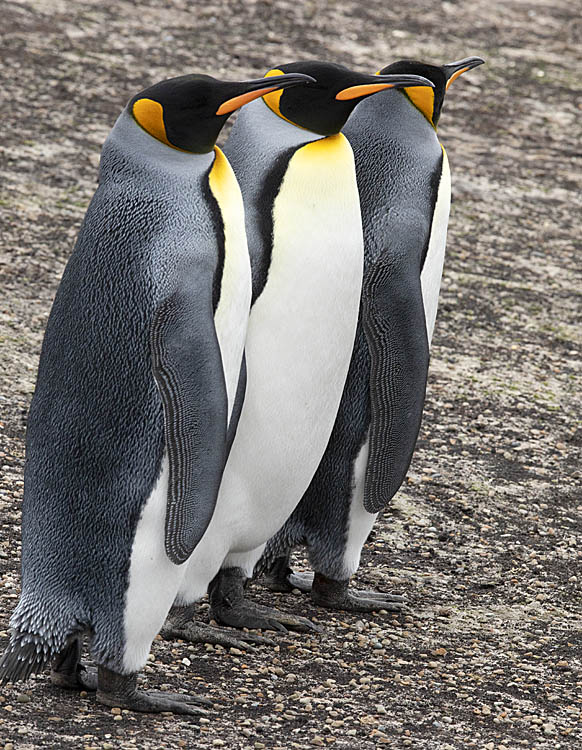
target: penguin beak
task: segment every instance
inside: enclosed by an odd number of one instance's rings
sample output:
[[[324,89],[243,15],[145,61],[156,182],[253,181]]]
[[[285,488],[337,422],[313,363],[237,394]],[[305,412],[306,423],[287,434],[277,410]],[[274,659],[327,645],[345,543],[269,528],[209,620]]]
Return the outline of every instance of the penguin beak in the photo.
[[[297,73],[291,73],[277,76],[270,76],[260,79],[244,82],[240,84],[244,92],[227,100],[220,105],[215,114],[220,115],[229,114],[244,105],[271,92],[281,89],[289,88],[293,86],[309,83],[314,83],[315,79],[308,75]]]
[[[434,88],[434,84],[429,80],[421,76],[406,74],[387,74],[370,76],[370,82],[352,86],[342,90],[335,96],[336,100],[344,101],[359,98],[373,94],[385,89],[394,88],[402,88],[412,86],[422,86]]]
[[[446,88],[447,90],[453,81],[465,72],[486,62],[481,57],[469,57],[461,60],[444,65],[443,69],[447,78]]]

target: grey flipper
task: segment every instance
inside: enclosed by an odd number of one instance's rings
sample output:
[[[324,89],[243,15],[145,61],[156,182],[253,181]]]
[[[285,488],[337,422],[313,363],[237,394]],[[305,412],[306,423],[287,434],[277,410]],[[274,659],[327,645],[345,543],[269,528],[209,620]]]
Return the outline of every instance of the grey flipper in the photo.
[[[426,385],[429,360],[429,351],[418,263],[418,248],[413,246],[408,254],[405,247],[399,257],[387,252],[370,267],[363,289],[362,319],[371,358],[370,391],[371,418],[369,436],[369,456],[365,481],[364,508],[371,513],[376,513],[388,503],[403,481],[411,460],[421,421]]]
[[[213,513],[226,456],[227,396],[219,345],[214,326],[211,299],[205,299],[198,289],[184,288],[176,291],[157,308],[152,326],[151,341],[153,372],[161,395],[164,412],[166,450],[169,458],[169,481],[165,533],[165,545],[169,560],[180,565],[188,558],[205,532]]]

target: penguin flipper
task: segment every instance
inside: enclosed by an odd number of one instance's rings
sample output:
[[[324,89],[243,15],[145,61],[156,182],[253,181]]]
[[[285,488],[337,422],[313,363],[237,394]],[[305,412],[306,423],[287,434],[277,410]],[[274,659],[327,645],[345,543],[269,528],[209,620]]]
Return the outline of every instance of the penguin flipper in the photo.
[[[227,394],[219,345],[214,325],[211,301],[187,288],[180,288],[159,305],[155,312],[151,333],[151,345],[153,372],[163,402],[166,448],[169,461],[169,476],[165,534],[165,548],[169,559],[176,564],[184,563],[201,539],[213,514],[226,458]]]
[[[425,395],[429,358],[429,351],[420,278],[419,273],[404,253],[402,258],[384,257],[377,261],[365,276],[362,300],[362,319],[371,359],[370,384],[370,401],[371,411],[369,441],[369,455],[366,473],[364,496],[364,508],[371,513],[376,513],[386,506],[401,485],[409,466],[420,427]]]

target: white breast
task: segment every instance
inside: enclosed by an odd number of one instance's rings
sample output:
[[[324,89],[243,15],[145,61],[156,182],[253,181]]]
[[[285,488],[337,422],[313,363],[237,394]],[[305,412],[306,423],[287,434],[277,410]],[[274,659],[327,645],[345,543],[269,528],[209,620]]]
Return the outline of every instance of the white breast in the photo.
[[[186,602],[201,595],[229,552],[243,552],[262,545],[283,524],[305,492],[325,450],[335,420],[347,374],[357,324],[363,265],[363,240],[357,187],[351,147],[342,135],[310,143],[297,151],[291,160],[273,209],[274,239],[271,263],[265,288],[251,310],[246,347],[248,382],[243,409],[220,489],[216,511],[206,533],[191,558],[180,600]]]
[[[421,283],[427,332],[429,343],[431,342],[436,319],[440,287],[445,255],[446,239],[451,197],[451,179],[447,156],[443,147],[442,171],[438,191],[438,195],[434,211],[427,254],[421,276]]]

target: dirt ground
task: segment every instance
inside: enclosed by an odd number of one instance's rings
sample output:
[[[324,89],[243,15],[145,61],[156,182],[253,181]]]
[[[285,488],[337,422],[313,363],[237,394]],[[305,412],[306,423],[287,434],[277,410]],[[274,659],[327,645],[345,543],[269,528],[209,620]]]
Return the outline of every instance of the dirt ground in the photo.
[[[325,627],[322,635],[275,636],[277,647],[260,647],[253,653],[230,653],[217,648],[155,641],[145,683],[198,692],[212,698],[216,708],[202,724],[173,716],[114,715],[90,697],[55,692],[44,674],[25,685],[3,687],[0,697],[0,748],[232,748],[280,750],[315,747],[444,749],[575,748],[582,746],[582,513],[580,428],[582,135],[582,23],[571,0],[410,1],[398,4],[336,0],[218,2],[70,0],[0,2],[2,133],[0,172],[0,469],[0,648],[6,641],[9,615],[18,597],[20,517],[26,412],[33,389],[41,338],[56,287],[94,187],[101,144],[128,97],[153,81],[195,70],[230,78],[256,77],[269,68],[295,59],[330,59],[370,72],[398,58],[411,57],[440,63],[478,54],[488,62],[451,86],[439,128],[453,171],[453,201],[446,261],[423,427],[407,481],[377,526],[364,552],[358,584],[404,593],[408,607],[401,616],[333,614],[311,607],[305,596],[272,596],[255,584],[253,597],[307,615]]]

